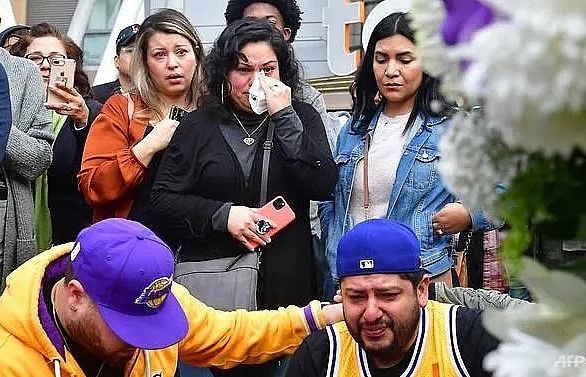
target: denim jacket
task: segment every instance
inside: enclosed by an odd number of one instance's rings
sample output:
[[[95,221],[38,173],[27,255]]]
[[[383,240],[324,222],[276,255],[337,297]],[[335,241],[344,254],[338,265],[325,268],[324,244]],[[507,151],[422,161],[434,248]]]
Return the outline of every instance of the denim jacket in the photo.
[[[451,251],[453,235],[439,235],[433,232],[432,223],[432,216],[447,204],[456,201],[454,195],[448,191],[441,179],[438,169],[440,154],[438,148],[439,139],[451,122],[445,118],[429,118],[424,124],[424,118],[420,113],[409,132],[404,150],[398,166],[388,205],[386,217],[401,221],[410,226],[415,232],[420,242],[423,267],[434,276],[449,270],[452,265]],[[339,170],[338,181],[335,188],[333,201],[320,203],[320,218],[322,226],[322,236],[325,240],[326,255],[332,276],[336,281],[336,263],[337,245],[342,236],[352,228],[354,223],[349,213],[350,197],[354,181],[357,164],[363,157],[365,135],[351,133],[351,118],[340,131],[334,157]],[[473,229],[484,229],[490,226],[481,211],[476,211],[471,215]],[[372,135],[383,107],[376,112],[368,127],[368,132]]]

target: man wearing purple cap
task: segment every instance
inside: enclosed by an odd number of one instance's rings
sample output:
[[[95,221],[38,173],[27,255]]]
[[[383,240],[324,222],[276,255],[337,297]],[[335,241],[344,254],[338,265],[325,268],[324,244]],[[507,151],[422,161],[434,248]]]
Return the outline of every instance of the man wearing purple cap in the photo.
[[[326,330],[311,335],[301,346],[291,359],[287,376],[303,377],[412,376],[490,376],[482,368],[482,358],[498,346],[498,341],[482,327],[480,310],[446,304],[428,300],[430,277],[422,268],[419,242],[414,232],[404,224],[389,219],[375,219],[362,222],[342,237],[337,250],[337,269],[340,279],[343,308],[345,321],[328,326]]]
[[[130,63],[134,49],[135,42],[137,33],[140,27],[140,24],[133,24],[122,29],[119,33],[116,40],[116,54],[114,58],[115,65],[118,70],[118,79],[110,82],[99,85],[93,87],[94,98],[104,104],[110,96],[116,93],[124,93],[129,91],[132,84],[132,80],[130,74]]]
[[[151,231],[139,223],[124,219],[114,218],[101,221],[81,231],[75,243],[57,246],[29,260],[8,277],[6,289],[0,298],[0,369],[2,376],[86,376],[90,377],[133,376],[162,377],[174,375],[178,359],[192,365],[227,367],[242,363],[260,363],[293,351],[309,333],[341,319],[341,309],[334,305],[321,309],[319,302],[313,302],[304,308],[292,307],[277,311],[249,312],[244,311],[222,312],[206,306],[190,295],[185,288],[173,282],[174,258],[169,248]]]

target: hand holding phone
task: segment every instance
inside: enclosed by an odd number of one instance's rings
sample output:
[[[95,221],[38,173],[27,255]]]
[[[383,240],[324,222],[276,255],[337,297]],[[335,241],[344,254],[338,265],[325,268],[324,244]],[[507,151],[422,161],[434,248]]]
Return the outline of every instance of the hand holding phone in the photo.
[[[46,97],[46,103],[59,103],[68,102],[63,98],[53,91],[48,88],[57,88],[57,83],[59,83],[70,89],[74,87],[74,82],[76,63],[74,59],[53,59],[50,70],[49,79]]]
[[[282,196],[277,196],[262,207],[255,211],[259,218],[255,223],[256,229],[256,234],[266,237],[272,237],[289,224],[296,218],[295,214],[291,208]],[[250,246],[254,248],[257,248],[262,245],[251,241]]]
[[[259,218],[253,208],[242,206],[232,205],[229,210],[229,213],[227,221],[227,230],[233,237],[244,245],[251,253],[255,249],[257,244],[263,245],[270,241],[269,237],[262,236],[256,233],[256,222]]]

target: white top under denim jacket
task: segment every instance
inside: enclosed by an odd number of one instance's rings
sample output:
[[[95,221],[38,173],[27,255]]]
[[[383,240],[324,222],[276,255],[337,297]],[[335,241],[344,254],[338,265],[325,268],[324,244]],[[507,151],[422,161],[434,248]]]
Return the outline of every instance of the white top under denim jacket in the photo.
[[[420,113],[410,130],[397,168],[395,180],[390,194],[386,217],[404,222],[414,230],[421,244],[423,267],[434,276],[449,270],[452,265],[451,251],[452,245],[452,235],[439,235],[433,232],[432,223],[432,216],[448,203],[456,201],[454,195],[448,191],[441,179],[438,169],[439,154],[438,145],[440,137],[451,123],[447,118],[429,117],[426,122]],[[322,227],[322,234],[326,243],[326,255],[332,276],[336,280],[336,263],[337,245],[342,236],[352,228],[354,222],[349,213],[349,204],[355,178],[357,164],[363,157],[365,136],[351,131],[351,118],[346,125],[341,129],[334,154],[334,158],[339,170],[338,181],[335,188],[333,201],[320,203],[320,216]],[[489,228],[489,223],[480,210],[472,214],[472,226],[474,230]],[[369,124],[368,131],[372,136],[383,108],[379,107]]]

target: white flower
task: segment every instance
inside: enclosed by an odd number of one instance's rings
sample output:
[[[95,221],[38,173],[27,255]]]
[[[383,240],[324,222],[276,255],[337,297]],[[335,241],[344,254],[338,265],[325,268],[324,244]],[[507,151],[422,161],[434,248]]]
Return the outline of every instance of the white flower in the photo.
[[[442,137],[440,143],[441,159],[439,165],[440,174],[449,191],[455,194],[468,209],[482,208],[493,219],[498,219],[497,204],[502,186],[511,180],[517,173],[518,160],[514,156],[508,157],[504,150],[505,146],[500,142],[500,138],[494,126],[487,124],[478,111],[468,112],[460,111],[452,119],[452,125]]]
[[[586,1],[518,1],[488,0],[508,19],[499,21],[476,32],[469,44],[456,46],[453,51],[462,59],[471,61],[462,79],[463,89],[470,101],[482,99],[486,117],[499,126],[505,142],[510,145],[523,147],[528,151],[542,151],[547,154],[560,153],[567,154],[575,145],[586,149],[586,61]]]
[[[413,0],[413,9],[418,49],[427,72],[441,77],[447,88],[449,97],[459,99],[468,104],[482,104],[482,111],[470,112],[464,106],[452,119],[453,125],[442,138],[440,145],[441,159],[439,168],[446,186],[461,198],[468,208],[482,208],[496,217],[495,204],[498,200],[494,184],[510,182],[521,170],[530,152],[541,152],[547,157],[558,153],[567,156],[576,147],[586,151],[586,1],[566,0],[479,0],[496,10],[498,20],[476,31],[469,42],[447,47],[441,38],[440,30],[445,14],[443,3],[437,0]],[[537,302],[509,311],[484,313],[483,320],[486,329],[502,341],[498,349],[485,357],[484,366],[498,377],[519,376],[586,377],[586,282],[572,273],[548,270],[532,259],[526,258],[523,262],[520,277]],[[546,204],[531,202],[515,214]],[[460,71],[460,61],[467,61],[466,70]]]
[[[556,347],[540,339],[525,334],[516,330],[511,330],[508,342],[502,344],[494,351],[487,355],[483,361],[483,365],[486,370],[493,372],[493,377],[532,377],[536,376],[547,377],[586,376],[586,336],[582,334],[567,347],[561,348]]]
[[[550,271],[531,258],[524,258],[521,271],[520,277],[534,297],[537,303],[530,306],[525,306],[513,311],[497,312],[486,312],[483,319],[485,327],[496,336],[501,339],[507,339],[509,329],[517,329],[525,333],[547,341],[556,346],[563,346],[569,342],[578,334],[586,333],[586,282],[577,276],[564,271]]]
[[[560,271],[550,271],[532,259],[524,258],[522,267],[521,278],[538,303],[522,306],[510,311],[488,311],[483,314],[483,323],[487,330],[503,341],[497,350],[487,356],[484,361],[485,368],[495,371],[494,377],[516,376],[586,376],[586,282],[571,273]]]
[[[411,16],[412,27],[415,31],[416,41],[416,50],[422,61],[426,72],[435,77],[442,77],[442,92],[448,97],[453,99],[458,98],[462,94],[459,86],[462,73],[459,67],[459,63],[457,55],[446,46],[441,36],[441,27],[446,14],[445,7],[442,0],[412,0],[411,5],[412,9]]]

